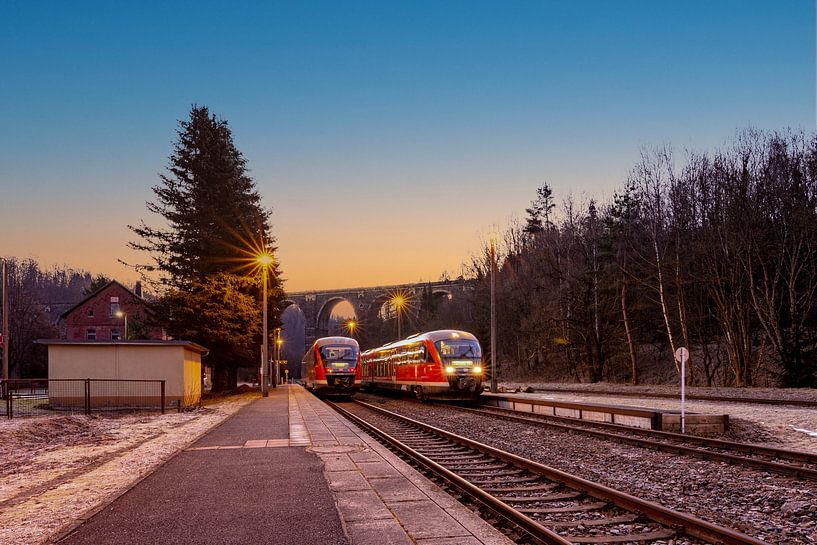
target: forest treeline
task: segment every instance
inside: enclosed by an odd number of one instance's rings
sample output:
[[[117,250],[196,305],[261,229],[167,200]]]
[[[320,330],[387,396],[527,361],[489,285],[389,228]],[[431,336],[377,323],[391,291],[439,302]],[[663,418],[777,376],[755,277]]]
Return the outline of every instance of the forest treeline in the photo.
[[[551,185],[542,184],[524,218],[500,234],[497,282],[498,357],[502,376],[539,377],[552,380],[654,382],[678,379],[672,354],[680,345],[691,349],[689,383],[701,385],[778,385],[794,387],[817,386],[817,312],[814,293],[817,288],[817,137],[803,133],[744,130],[723,148],[710,152],[688,152],[678,159],[668,147],[643,152],[628,178],[608,203],[591,198],[581,203],[567,195],[559,203]],[[489,296],[490,251],[487,245],[469,264],[477,284],[469,321],[482,339],[489,339]]]
[[[538,188],[523,220],[512,223],[497,238],[497,351],[500,378],[575,381],[677,382],[673,352],[682,345],[690,349],[689,384],[703,385],[817,387],[817,137],[794,131],[772,132],[745,129],[720,150],[675,155],[670,147],[644,151],[628,177],[608,201],[555,194],[547,182]],[[258,273],[233,271],[235,261],[248,261],[240,241],[259,239],[274,252],[265,213],[258,205],[259,197],[224,122],[218,121],[204,108],[192,108],[190,122],[182,121],[169,175],[154,189],[158,199],[148,209],[171,219],[176,231],[153,230],[143,225],[134,229],[144,242],[132,245],[155,256],[154,270],[165,271],[168,282],[157,305],[164,326],[177,338],[190,338],[211,347],[221,370],[219,383],[225,388],[235,384],[235,369],[258,362]],[[57,336],[54,324],[59,314],[105,279],[69,269],[41,270],[34,261],[11,261],[11,367],[13,376],[41,376],[45,370],[45,354],[33,339]],[[439,299],[429,288],[415,296],[415,311],[405,317],[403,332],[455,327],[474,331],[488,348],[490,335],[490,250],[488,244],[467,265],[475,286],[470,301]],[[394,311],[377,324],[360,324],[360,334],[367,347],[394,339]],[[214,176],[189,149],[219,150],[207,155],[232,166],[224,176]],[[277,326],[277,309],[283,293],[276,264],[269,304]],[[201,201],[197,214],[183,217],[184,203]],[[229,190],[231,198],[212,198],[217,188]],[[172,233],[207,233],[207,240]],[[211,252],[202,259],[196,249],[205,247]]]
[[[57,324],[60,314],[108,280],[102,275],[94,276],[86,271],[56,266],[50,269],[44,269],[33,259],[18,259],[7,257],[3,260],[8,264],[9,291],[8,295],[9,309],[9,372],[11,377],[42,377],[47,375],[47,351],[45,346],[35,344],[34,340],[60,337]]]

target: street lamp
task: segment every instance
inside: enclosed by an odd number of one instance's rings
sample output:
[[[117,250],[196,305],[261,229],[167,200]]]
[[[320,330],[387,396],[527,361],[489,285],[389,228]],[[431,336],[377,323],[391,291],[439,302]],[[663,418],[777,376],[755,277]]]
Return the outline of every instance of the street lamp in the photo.
[[[262,252],[256,258],[256,263],[261,269],[263,281],[263,322],[262,333],[263,337],[262,354],[263,364],[261,370],[261,381],[262,397],[268,397],[267,374],[267,369],[269,364],[268,351],[268,306],[267,302],[268,296],[268,272],[269,268],[274,262],[273,256],[266,252]]]
[[[275,380],[276,384],[280,382],[280,365],[281,353],[282,345],[284,341],[281,337],[281,328],[276,328],[276,345],[275,370]]]
[[[406,304],[406,298],[402,294],[398,294],[392,298],[392,302],[396,310],[397,315],[398,333],[398,340],[402,337],[401,332],[401,312],[403,308]]]
[[[115,315],[120,318],[124,318],[124,340],[128,340],[128,327],[127,314],[123,311],[120,309],[115,312]]]
[[[356,320],[352,319],[351,319],[347,321],[346,326],[347,330],[348,330],[350,335],[354,337],[355,330],[357,326],[357,324]]]

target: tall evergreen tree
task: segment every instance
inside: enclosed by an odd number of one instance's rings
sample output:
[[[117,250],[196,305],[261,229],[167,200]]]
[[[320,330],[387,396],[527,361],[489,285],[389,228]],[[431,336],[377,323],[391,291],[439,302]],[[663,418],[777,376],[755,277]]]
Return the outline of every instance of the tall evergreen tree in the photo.
[[[211,114],[206,107],[193,106],[188,120],[179,121],[178,137],[165,174],[160,175],[161,183],[152,188],[156,199],[146,207],[164,220],[165,227],[157,228],[143,223],[130,229],[140,238],[128,246],[149,253],[152,263],[135,266],[141,272],[155,274],[145,279],[159,284],[164,296],[156,307],[157,316],[171,335],[198,342],[211,349],[208,363],[215,368],[214,390],[235,387],[238,366],[257,366],[261,338],[259,329],[250,329],[240,336],[224,323],[260,323],[260,305],[246,305],[247,298],[259,301],[261,274],[252,266],[255,253],[265,250],[272,253],[276,250],[269,228],[268,211],[263,208],[254,181],[247,173],[246,160],[235,146],[228,123]],[[270,296],[269,301],[273,326],[279,322],[277,308],[283,294],[277,260],[269,275]]]
[[[531,207],[526,209],[527,217],[524,232],[530,235],[534,235],[542,232],[548,229],[552,226],[550,217],[552,210],[555,206],[552,189],[548,183],[545,183],[537,189],[537,198],[531,202]]]
[[[111,281],[111,279],[105,275],[100,273],[93,277],[89,285],[83,289],[83,295],[86,296],[91,295],[95,293],[101,289]]]

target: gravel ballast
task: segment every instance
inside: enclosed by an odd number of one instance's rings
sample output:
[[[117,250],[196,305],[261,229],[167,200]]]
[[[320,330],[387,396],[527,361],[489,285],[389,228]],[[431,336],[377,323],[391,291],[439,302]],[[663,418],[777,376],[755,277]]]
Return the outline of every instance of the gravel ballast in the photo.
[[[622,491],[745,533],[770,543],[785,544],[812,544],[817,542],[817,488],[813,481],[801,481],[752,469],[627,446],[589,437],[471,414],[440,406],[423,405],[413,401],[364,395],[359,398],[404,415]]]

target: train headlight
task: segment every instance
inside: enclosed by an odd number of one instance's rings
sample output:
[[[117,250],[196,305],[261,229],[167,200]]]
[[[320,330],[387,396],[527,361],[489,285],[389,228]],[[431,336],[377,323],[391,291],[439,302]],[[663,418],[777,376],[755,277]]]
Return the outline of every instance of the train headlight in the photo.
[[[479,366],[474,366],[472,369],[473,373],[478,374],[479,374],[482,372],[482,368]]]
[[[445,368],[445,372],[448,374],[452,374],[455,372],[455,368],[452,366],[448,366]]]

